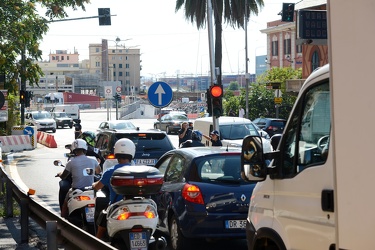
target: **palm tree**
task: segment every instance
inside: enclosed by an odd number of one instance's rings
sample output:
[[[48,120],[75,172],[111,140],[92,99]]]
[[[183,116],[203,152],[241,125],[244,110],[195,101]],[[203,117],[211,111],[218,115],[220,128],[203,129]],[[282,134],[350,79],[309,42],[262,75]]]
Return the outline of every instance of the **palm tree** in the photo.
[[[263,0],[212,0],[215,28],[215,66],[219,68],[219,74],[217,80],[218,84],[222,84],[221,80],[222,50],[222,20],[233,27],[237,26],[237,28],[244,28],[247,21],[251,14],[258,15],[260,8],[264,6]],[[206,20],[207,7],[206,9],[207,0],[176,0],[176,4],[175,11],[177,12],[184,5],[185,13],[185,18],[191,22],[196,24],[198,30],[205,27],[207,18]]]

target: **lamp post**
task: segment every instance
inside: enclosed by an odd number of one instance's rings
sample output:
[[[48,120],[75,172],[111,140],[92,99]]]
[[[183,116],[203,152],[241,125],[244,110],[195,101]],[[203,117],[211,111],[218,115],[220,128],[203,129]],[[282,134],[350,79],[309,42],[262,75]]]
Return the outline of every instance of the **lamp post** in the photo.
[[[122,40],[118,37],[116,37],[116,39],[111,41],[114,41],[116,45],[115,48],[115,54],[114,52],[115,58],[114,64],[116,77],[116,83],[119,79],[119,72],[118,67],[119,69],[119,62],[117,66],[116,65],[118,61],[117,54],[117,52],[118,46],[122,46],[118,44],[120,43],[118,42],[125,41],[123,42],[130,40],[131,40],[131,38],[129,39]],[[125,47],[124,45],[123,47]]]

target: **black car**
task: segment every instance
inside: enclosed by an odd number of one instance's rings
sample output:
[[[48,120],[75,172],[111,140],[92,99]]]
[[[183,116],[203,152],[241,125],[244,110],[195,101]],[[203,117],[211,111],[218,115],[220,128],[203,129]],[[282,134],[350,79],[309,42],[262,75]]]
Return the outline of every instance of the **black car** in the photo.
[[[275,118],[258,118],[252,121],[255,124],[261,129],[267,132],[270,137],[271,137],[275,134],[282,134],[285,127],[287,121],[285,119]]]
[[[63,112],[51,112],[51,114],[53,118],[56,122],[56,127],[59,128],[59,127],[64,128],[66,126],[70,128],[74,127],[73,126],[73,119],[70,117],[69,117],[67,113]]]
[[[225,147],[193,147],[173,150],[168,152],[160,158],[155,167],[164,174],[164,182],[160,192],[154,197],[157,204],[159,219],[159,231],[168,235],[170,240],[168,244],[170,250],[195,249],[192,245],[194,239],[205,239],[209,240],[246,238],[246,221],[250,200],[255,183],[245,182],[241,177],[241,148]]]
[[[106,131],[98,132],[95,147],[99,149],[102,156],[106,159],[103,165],[103,171],[112,166],[116,165],[117,161],[114,156],[114,146],[117,140],[123,138],[127,138],[133,141],[136,147],[136,151],[134,159],[134,165],[147,165],[151,166],[155,165],[158,159],[165,153],[175,148],[174,147],[171,141],[165,132],[160,131],[156,130],[146,130],[142,131],[134,130],[124,130],[120,131],[108,130]]]
[[[154,127],[155,129],[159,129],[163,131],[166,131],[167,134],[176,133],[181,129],[181,124],[184,122],[188,122],[190,128],[191,127],[193,123],[192,123],[187,116],[182,113],[172,113],[168,114],[167,114],[160,118],[158,121],[154,122]]]

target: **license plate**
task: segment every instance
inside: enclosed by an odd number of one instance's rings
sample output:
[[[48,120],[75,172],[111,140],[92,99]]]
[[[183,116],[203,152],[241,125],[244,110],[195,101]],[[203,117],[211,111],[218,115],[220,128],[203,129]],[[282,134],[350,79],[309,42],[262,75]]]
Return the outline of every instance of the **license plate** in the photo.
[[[140,250],[147,250],[146,232],[135,233],[131,233],[133,232],[129,233],[130,241],[130,249],[133,250],[133,249]]]
[[[135,160],[136,164],[137,165],[155,165],[156,163],[156,159],[137,159]]]
[[[225,228],[230,229],[245,229],[246,227],[246,220],[226,220],[225,223]]]
[[[85,210],[86,217],[86,221],[92,223],[90,222],[94,222],[94,219],[95,207],[86,207]]]

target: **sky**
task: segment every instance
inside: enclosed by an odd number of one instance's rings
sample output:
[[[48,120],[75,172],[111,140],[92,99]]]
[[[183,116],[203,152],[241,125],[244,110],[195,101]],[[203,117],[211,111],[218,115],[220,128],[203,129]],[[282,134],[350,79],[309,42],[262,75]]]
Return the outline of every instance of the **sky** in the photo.
[[[122,40],[119,44],[129,48],[134,47],[140,49],[142,70],[140,76],[153,77],[160,77],[191,76],[208,75],[210,70],[209,57],[209,36],[207,28],[197,30],[196,25],[185,19],[183,8],[176,12],[175,7],[176,0],[92,0],[86,7],[86,11],[68,9],[68,19],[94,16],[98,16],[98,8],[110,8],[111,14],[111,26],[99,26],[98,18],[58,22],[50,23],[50,28],[39,47],[43,52],[43,59],[48,60],[49,53],[53,53],[57,50],[66,50],[71,53],[78,51],[80,61],[89,58],[89,43],[101,43],[101,39],[108,39],[109,47],[115,47],[114,40],[118,37]],[[255,73],[255,55],[266,55],[266,35],[258,31],[266,28],[267,22],[280,20],[281,16],[277,14],[282,10],[282,0],[264,0],[264,6],[258,16],[251,15],[248,25],[248,43],[249,73]],[[222,49],[223,57],[222,70],[223,74],[245,73],[245,29],[235,29],[223,23]],[[39,14],[44,16],[45,10],[39,8]]]

